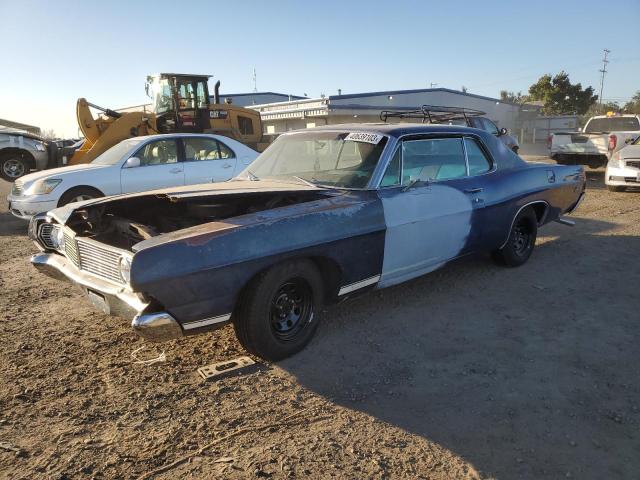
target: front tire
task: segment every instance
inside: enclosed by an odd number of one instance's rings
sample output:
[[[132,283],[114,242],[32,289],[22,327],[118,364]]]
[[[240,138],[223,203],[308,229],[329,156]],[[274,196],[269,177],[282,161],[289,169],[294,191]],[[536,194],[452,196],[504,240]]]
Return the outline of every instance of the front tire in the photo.
[[[316,313],[323,297],[323,284],[322,279],[315,265],[309,260],[295,260],[275,266],[259,275],[248,284],[233,315],[234,330],[239,341],[248,352],[269,361],[275,361],[291,356],[304,348],[314,335],[319,323]]]
[[[7,181],[12,182],[24,175],[30,172],[31,168],[29,162],[24,159],[19,153],[15,153],[13,154],[7,154],[1,157],[0,158],[0,177]]]
[[[607,190],[611,192],[623,192],[627,189],[626,188],[625,186],[621,186],[607,185]]]
[[[535,213],[532,208],[528,207],[519,213],[515,219],[508,239],[504,247],[492,253],[493,258],[498,264],[510,267],[517,267],[522,265],[528,261],[534,249],[537,236],[537,218]]]
[[[58,207],[61,207],[70,203],[98,198],[105,196],[101,192],[96,189],[88,187],[80,187],[78,188],[73,188],[64,193],[60,198],[58,203]]]

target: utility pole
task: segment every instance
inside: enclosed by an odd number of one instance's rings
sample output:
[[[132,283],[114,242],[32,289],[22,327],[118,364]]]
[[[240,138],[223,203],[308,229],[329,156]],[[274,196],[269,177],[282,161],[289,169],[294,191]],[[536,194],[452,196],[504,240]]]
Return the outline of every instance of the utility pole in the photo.
[[[603,93],[604,79],[607,72],[606,67],[609,62],[607,58],[609,53],[611,51],[605,48],[604,51],[603,66],[604,67],[598,71],[601,72],[600,93],[599,97],[600,109],[599,109],[602,114],[603,96],[602,98]]]
[[[257,87],[257,76],[255,67],[254,66],[253,73],[253,83],[254,87],[253,92],[256,93],[258,92]]]
[[[430,88],[434,88],[432,87],[439,85],[436,83],[432,83],[434,82],[430,83]]]

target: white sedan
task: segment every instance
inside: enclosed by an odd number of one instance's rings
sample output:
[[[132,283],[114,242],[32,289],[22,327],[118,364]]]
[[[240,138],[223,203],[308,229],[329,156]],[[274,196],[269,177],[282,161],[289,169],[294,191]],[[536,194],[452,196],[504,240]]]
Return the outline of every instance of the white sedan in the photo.
[[[610,191],[624,191],[628,187],[640,187],[640,136],[633,142],[614,153],[608,161],[605,173],[605,183]]]
[[[233,139],[217,135],[199,134],[170,134],[138,137],[125,140],[114,146],[89,163],[36,172],[17,179],[8,198],[10,211],[17,217],[28,219],[34,215],[73,202],[111,195],[137,192],[168,187],[226,181],[230,179],[243,170],[258,156],[258,152]]]

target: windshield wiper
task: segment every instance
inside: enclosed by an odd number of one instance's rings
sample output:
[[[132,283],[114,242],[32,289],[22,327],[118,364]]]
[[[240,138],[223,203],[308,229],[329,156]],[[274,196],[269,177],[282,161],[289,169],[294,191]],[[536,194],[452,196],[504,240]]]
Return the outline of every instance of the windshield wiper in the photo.
[[[250,182],[251,181],[259,181],[260,179],[259,177],[249,170],[247,170],[247,174],[248,174]]]
[[[301,182],[313,187],[317,186],[317,183],[314,183],[313,180],[315,180],[316,179],[312,179],[312,181],[310,181],[305,179],[294,175],[291,177]]]

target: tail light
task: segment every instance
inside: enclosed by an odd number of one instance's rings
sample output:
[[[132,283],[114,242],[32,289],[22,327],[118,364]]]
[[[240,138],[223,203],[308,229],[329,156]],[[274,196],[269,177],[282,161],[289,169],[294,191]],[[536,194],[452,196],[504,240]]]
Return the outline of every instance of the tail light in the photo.
[[[553,136],[551,133],[547,138],[547,148],[550,149],[551,149],[552,142],[552,138]]]
[[[611,151],[615,150],[617,145],[617,136],[615,135],[610,135],[609,137],[608,150]]]

